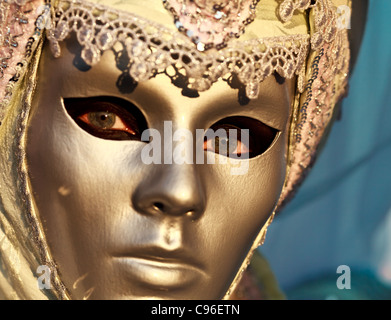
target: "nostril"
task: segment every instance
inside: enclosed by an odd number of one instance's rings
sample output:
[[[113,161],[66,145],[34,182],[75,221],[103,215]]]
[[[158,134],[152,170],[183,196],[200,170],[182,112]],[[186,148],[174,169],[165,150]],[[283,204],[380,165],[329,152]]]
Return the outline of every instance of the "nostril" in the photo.
[[[153,202],[153,207],[156,211],[165,212],[165,207],[163,203],[159,202],[155,202],[154,204]]]

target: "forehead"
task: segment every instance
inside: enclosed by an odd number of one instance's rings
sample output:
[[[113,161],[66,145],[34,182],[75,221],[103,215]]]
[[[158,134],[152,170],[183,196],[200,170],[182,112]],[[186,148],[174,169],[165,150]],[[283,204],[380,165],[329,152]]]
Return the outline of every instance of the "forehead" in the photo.
[[[48,45],[44,49],[40,65],[40,75],[39,80],[43,88],[55,93],[59,97],[86,97],[107,95],[120,97],[129,100],[138,106],[146,113],[155,114],[162,118],[195,118],[203,115],[216,120],[225,116],[240,115],[253,117],[279,130],[283,130],[289,118],[291,111],[291,106],[295,88],[295,79],[286,80],[282,83],[278,83],[275,77],[271,76],[260,84],[260,96],[244,105],[239,102],[240,89],[232,87],[225,80],[221,79],[214,84],[210,89],[204,92],[199,92],[195,98],[183,94],[183,88],[174,84],[173,78],[161,73],[152,79],[134,84],[128,82],[129,92],[125,92],[117,85],[124,73],[118,68],[115,52],[111,51],[104,52],[100,61],[96,66],[84,68],[80,67],[81,62],[79,46],[75,38],[70,38],[62,44],[62,54],[60,58],[54,58]],[[130,88],[133,84],[135,88]]]
[[[239,39],[240,41],[264,37],[272,37],[290,35],[297,35],[308,34],[308,26],[306,14],[303,12],[295,12],[288,28],[283,22],[279,20],[277,13],[279,9],[280,1],[272,0],[261,0],[256,7],[256,20],[246,27],[246,31]],[[175,26],[173,17],[164,7],[162,0],[121,0],[117,1],[107,0],[88,0],[93,3],[110,7],[114,9],[135,14],[139,16],[161,24],[172,30],[177,30]],[[230,1],[209,0],[205,2],[216,4],[225,3]],[[198,2],[202,4],[203,0]]]

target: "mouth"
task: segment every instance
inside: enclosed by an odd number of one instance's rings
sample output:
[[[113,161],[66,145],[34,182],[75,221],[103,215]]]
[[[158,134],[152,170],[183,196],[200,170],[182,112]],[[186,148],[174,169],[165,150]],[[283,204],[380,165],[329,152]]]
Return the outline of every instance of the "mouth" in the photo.
[[[124,254],[114,255],[114,260],[119,266],[121,270],[132,282],[132,284],[137,284],[142,287],[153,287],[162,290],[171,290],[185,288],[195,283],[205,277],[205,273],[202,266],[191,257],[179,251],[169,251],[156,247],[150,247]]]

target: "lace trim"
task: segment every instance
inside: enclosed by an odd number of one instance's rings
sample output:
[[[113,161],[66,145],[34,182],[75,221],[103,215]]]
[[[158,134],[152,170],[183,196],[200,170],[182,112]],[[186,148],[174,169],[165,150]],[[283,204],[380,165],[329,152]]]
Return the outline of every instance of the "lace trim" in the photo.
[[[313,34],[311,37],[311,50],[319,50],[325,43],[329,43],[335,40],[338,31],[337,18],[334,6],[331,0],[316,0],[315,2],[310,0],[284,0],[279,7],[279,13],[280,19],[284,22],[291,20],[296,10],[304,11],[313,8],[314,14],[314,22],[315,22]]]
[[[294,14],[296,10],[307,10],[311,5],[311,0],[285,0],[280,4],[279,11],[279,15],[282,21],[286,22],[292,19],[293,15]]]
[[[278,72],[282,77],[291,78],[295,75],[303,76],[302,69],[309,51],[309,35],[300,35],[266,38],[240,42],[232,42],[225,48],[221,50],[211,50],[206,53],[199,51],[191,40],[183,34],[169,30],[163,26],[129,13],[125,13],[102,6],[79,0],[61,0],[54,13],[52,26],[47,33],[54,54],[57,58],[61,53],[59,42],[63,41],[71,32],[75,32],[79,43],[83,46],[82,57],[88,65],[93,65],[99,62],[102,52],[111,49],[115,44],[120,43],[126,51],[131,61],[129,75],[137,81],[146,81],[158,71],[163,71],[173,65],[180,66],[188,80],[188,88],[199,91],[205,91],[221,77],[229,73],[236,74],[245,86],[248,98],[253,99],[257,97],[259,92],[259,83],[274,72]]]
[[[208,0],[163,0],[164,5],[167,10],[172,13],[176,27],[190,38],[196,44],[199,51],[204,51],[215,47],[219,50],[226,46],[229,40],[232,38],[238,37],[243,33],[246,26],[254,21],[255,17],[255,9],[260,0]]]
[[[314,17],[315,25],[315,32],[311,38],[311,46],[313,50],[317,50],[322,47],[326,43],[330,43],[335,41],[338,33],[337,18],[335,8],[330,0],[318,0],[314,6],[314,11],[315,19]]]
[[[311,77],[308,81],[303,96],[302,103],[299,108],[296,118],[292,124],[291,134],[292,138],[289,165],[288,163],[289,171],[285,185],[278,206],[278,212],[294,196],[298,188],[302,183],[315,161],[319,144],[327,127],[333,115],[335,105],[339,101],[346,95],[349,69],[350,55],[350,51],[347,31],[345,30],[338,33],[334,41],[330,44],[326,44],[312,62],[311,69]]]

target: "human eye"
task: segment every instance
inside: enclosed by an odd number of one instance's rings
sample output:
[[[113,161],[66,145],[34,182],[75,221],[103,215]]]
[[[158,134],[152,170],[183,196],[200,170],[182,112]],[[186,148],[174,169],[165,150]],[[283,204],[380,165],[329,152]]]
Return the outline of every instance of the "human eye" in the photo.
[[[147,127],[146,120],[138,108],[133,104],[126,100],[115,97],[88,97],[84,98],[64,98],[64,105],[68,113],[79,126],[81,128],[90,134],[99,138],[110,140],[137,140],[141,141],[141,134]]]
[[[237,158],[253,158],[266,152],[272,144],[279,132],[279,131],[265,124],[258,120],[251,118],[237,116],[239,117],[230,117],[221,120],[211,126],[204,138],[204,151],[211,151],[228,157]],[[208,134],[209,130],[212,134]]]

